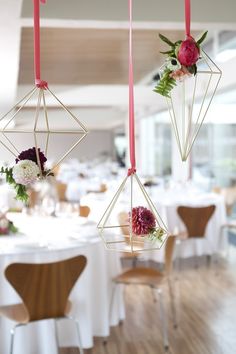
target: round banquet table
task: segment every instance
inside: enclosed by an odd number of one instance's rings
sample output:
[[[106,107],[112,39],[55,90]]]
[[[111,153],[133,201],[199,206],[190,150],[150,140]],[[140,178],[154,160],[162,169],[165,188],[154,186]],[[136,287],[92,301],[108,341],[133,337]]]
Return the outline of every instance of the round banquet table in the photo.
[[[72,291],[70,298],[73,304],[71,314],[79,319],[83,348],[89,348],[93,347],[93,336],[99,336],[105,337],[109,335],[109,325],[115,325],[124,318],[124,305],[121,291],[116,293],[115,305],[109,322],[109,306],[112,284],[111,279],[121,271],[121,267],[119,255],[115,253],[107,252],[97,235],[96,224],[90,221],[85,221],[81,218],[62,218],[27,216],[23,214],[9,213],[8,217],[18,226],[21,233],[13,236],[0,236],[0,305],[5,305],[22,302],[20,298],[4,277],[4,269],[13,262],[29,262],[36,263],[57,261],[79,255],[86,255],[88,263],[85,269]],[[54,340],[54,323],[51,319],[33,323],[27,326],[20,327],[16,332],[14,354],[56,354],[56,344]],[[59,324],[59,338],[61,347],[70,347],[78,345],[74,324],[67,320],[61,320]],[[0,353],[9,353],[10,330],[14,323],[4,318],[0,318]]]

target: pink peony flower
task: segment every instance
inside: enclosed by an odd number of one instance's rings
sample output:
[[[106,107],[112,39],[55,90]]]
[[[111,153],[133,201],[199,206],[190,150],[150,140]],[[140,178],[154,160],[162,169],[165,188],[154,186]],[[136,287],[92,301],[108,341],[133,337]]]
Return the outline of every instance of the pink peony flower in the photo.
[[[200,55],[200,52],[198,47],[194,39],[188,38],[190,39],[187,39],[181,43],[179,48],[177,57],[180,63],[185,66],[191,66],[195,64],[198,60]]]
[[[132,232],[137,235],[145,235],[149,234],[156,225],[156,222],[154,214],[148,209],[144,207],[140,206],[132,209]],[[130,219],[131,221],[131,216]]]
[[[181,81],[185,78],[189,76],[189,77],[193,75],[188,71],[186,67],[182,66],[181,69],[174,71],[169,74],[170,77],[176,80]]]

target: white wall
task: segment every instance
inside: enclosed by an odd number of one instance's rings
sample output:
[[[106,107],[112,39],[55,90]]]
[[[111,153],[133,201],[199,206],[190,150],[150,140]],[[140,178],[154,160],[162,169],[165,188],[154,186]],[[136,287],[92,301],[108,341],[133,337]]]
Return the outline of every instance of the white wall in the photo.
[[[113,133],[110,131],[101,130],[99,131],[90,131],[88,135],[84,139],[71,153],[67,158],[76,158],[86,160],[86,159],[90,160],[96,157],[105,152],[111,156],[113,156]],[[72,136],[56,136],[54,140],[53,136],[49,145],[49,151],[48,158],[57,158],[65,153],[65,150],[71,146],[75,140],[75,136],[71,137]],[[25,135],[21,135],[15,136],[11,135],[15,145],[17,145],[19,151],[21,151],[34,146],[32,134]],[[9,154],[7,150],[0,145],[0,161],[5,161],[13,162],[14,158]]]

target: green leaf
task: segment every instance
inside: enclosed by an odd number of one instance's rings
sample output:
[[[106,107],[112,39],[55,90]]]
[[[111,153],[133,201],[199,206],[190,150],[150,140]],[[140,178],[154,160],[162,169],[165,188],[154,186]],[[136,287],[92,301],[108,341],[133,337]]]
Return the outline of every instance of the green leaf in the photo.
[[[202,36],[198,39],[196,43],[199,45],[202,44],[202,43],[205,39],[207,37],[208,31],[205,31]]]
[[[27,203],[29,196],[28,197],[26,186],[19,184],[16,183],[13,177],[13,168],[4,168],[2,167],[0,171],[1,174],[5,174],[6,176],[6,182],[10,185],[12,185],[16,192],[16,199],[21,201],[25,203]]]
[[[159,33],[159,38],[166,43],[172,47],[175,47],[175,44],[168,39],[168,38],[163,35]]]
[[[170,75],[171,71],[168,69],[164,71],[163,75],[160,80],[156,86],[153,91],[165,97],[171,98],[170,97],[170,93],[172,89],[176,86],[176,80],[170,77]]]
[[[195,76],[197,73],[197,66],[195,63],[194,65],[186,67],[190,74],[193,74]]]
[[[175,55],[175,54],[173,50],[168,50],[170,51],[161,52],[163,51],[159,52],[162,54],[166,54],[171,56]]]

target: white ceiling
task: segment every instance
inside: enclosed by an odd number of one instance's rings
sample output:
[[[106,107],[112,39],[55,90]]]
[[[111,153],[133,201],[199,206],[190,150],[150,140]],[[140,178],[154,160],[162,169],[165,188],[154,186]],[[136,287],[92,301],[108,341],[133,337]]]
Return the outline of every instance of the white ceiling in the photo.
[[[42,22],[43,31],[46,35],[42,44],[43,53],[42,62],[42,73],[50,72],[51,66],[51,77],[58,78],[57,73],[64,72],[63,79],[51,83],[56,84],[53,89],[68,106],[73,108],[79,115],[83,123],[90,129],[111,129],[124,123],[127,118],[128,97],[125,79],[127,72],[128,53],[127,48],[128,25],[127,18],[127,0],[47,0],[46,5],[41,5]],[[134,30],[143,30],[149,42],[148,47],[134,43],[136,47],[134,48],[136,68],[135,107],[136,105],[137,116],[145,116],[163,108],[163,99],[152,92],[152,87],[146,85],[160,64],[158,32],[164,32],[171,36],[182,35],[184,27],[184,17],[183,0],[148,0],[134,0]],[[28,89],[33,76],[32,37],[32,0],[23,0],[22,12],[20,16],[19,9],[20,0],[0,0],[0,46],[4,48],[3,53],[0,57],[0,72],[2,92],[0,99],[0,109],[7,104],[10,108],[13,103],[18,74],[20,68],[20,86],[18,83],[18,96]],[[214,0],[192,0],[192,28],[198,32],[210,28],[210,36],[214,35],[215,31],[226,29],[236,29],[235,15],[236,11],[236,0],[230,0],[218,1]],[[106,44],[108,50],[112,43],[111,29],[118,31],[121,37],[117,39],[116,55],[111,65],[122,74],[122,80],[111,80],[108,76],[102,82],[89,68],[92,62],[86,64],[86,55],[79,54],[80,42],[82,50],[91,43],[95,46],[94,41],[89,42],[92,29],[103,30],[103,38],[97,39],[97,46],[109,39]],[[78,50],[74,52],[69,45],[65,46],[66,50],[60,58],[55,54],[57,49],[50,44],[50,38],[63,51],[63,43],[58,43],[58,36],[64,28],[69,29],[75,29],[74,33],[79,33],[83,27],[83,36],[77,44]],[[83,83],[79,84],[79,79],[73,78],[73,70],[78,77],[77,65],[81,64],[81,59],[84,64],[82,68],[83,78]],[[67,77],[66,56],[71,60],[74,66],[70,64],[71,70]],[[99,75],[108,68],[98,65]],[[17,11],[12,11],[12,6],[18,4]],[[96,58],[96,52],[91,49],[92,56]],[[14,62],[9,60],[6,58],[14,58]],[[50,31],[51,37],[46,37]],[[63,36],[61,40],[68,41]],[[104,58],[108,56],[106,51]],[[17,62],[21,64],[17,68]],[[101,50],[100,59],[102,60]],[[5,87],[9,88],[8,92]]]
[[[48,18],[82,20],[113,21],[126,21],[128,17],[127,12],[128,0],[47,0],[47,4],[41,7],[41,12],[43,17]],[[184,0],[133,0],[134,16],[134,21],[171,22],[182,22],[184,18],[183,12],[184,6]],[[236,0],[226,0],[222,1],[218,0],[192,0],[192,20],[195,22],[205,23],[228,22],[235,23],[236,4]],[[22,17],[31,17],[32,13],[32,0],[23,0]]]

